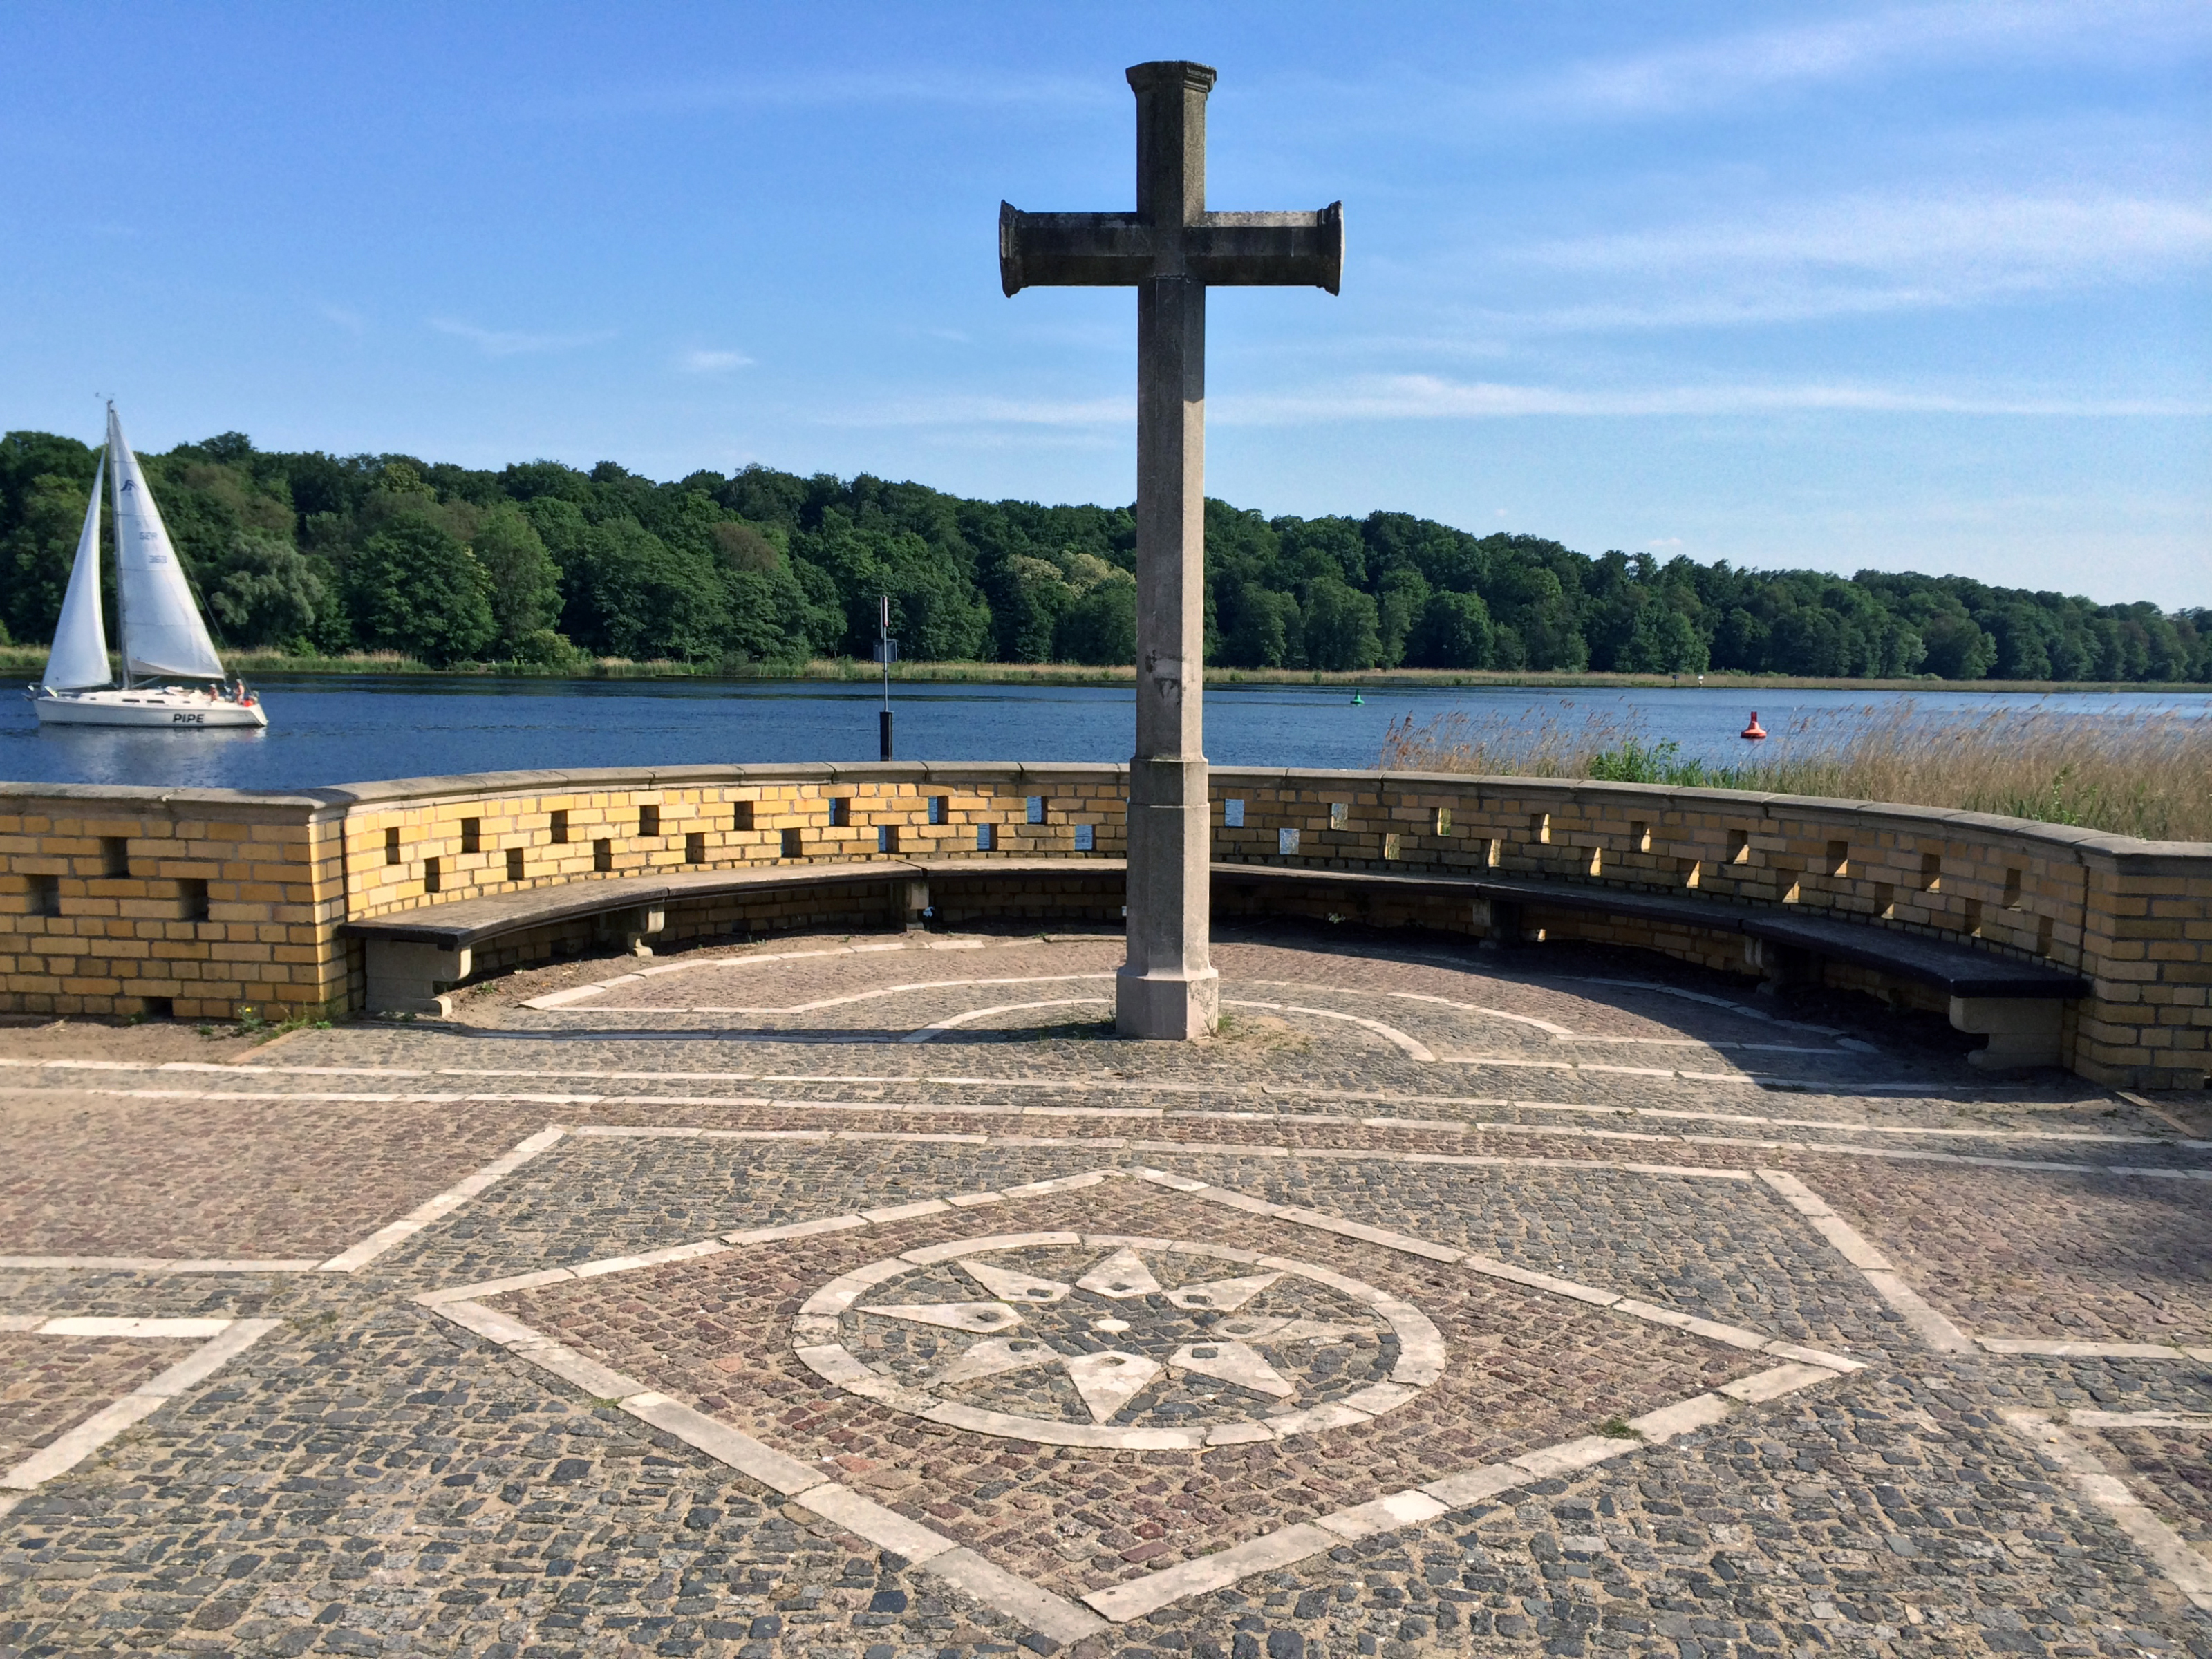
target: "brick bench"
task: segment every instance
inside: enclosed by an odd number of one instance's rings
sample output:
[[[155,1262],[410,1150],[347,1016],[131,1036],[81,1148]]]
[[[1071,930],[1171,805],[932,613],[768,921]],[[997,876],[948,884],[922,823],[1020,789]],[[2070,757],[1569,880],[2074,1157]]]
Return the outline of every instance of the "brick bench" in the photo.
[[[1553,879],[1391,873],[1233,863],[1212,866],[1213,890],[1237,885],[1256,890],[1355,893],[1466,902],[1492,944],[1515,944],[1522,936],[1522,915],[1529,907],[1625,916],[1746,938],[1748,957],[1771,988],[1818,981],[1820,961],[1835,959],[1936,988],[1947,997],[1952,1025],[1990,1042],[1968,1057],[1978,1067],[2001,1068],[2059,1064],[2063,1004],[2091,994],[2088,981],[2063,970],[1876,924]]]
[[[433,903],[339,926],[339,935],[363,942],[368,1013],[450,1014],[449,988],[471,976],[477,951],[498,940],[568,923],[588,922],[597,940],[641,955],[653,954],[645,940],[665,931],[671,907],[725,899],[767,898],[817,889],[881,885],[886,925],[918,928],[932,906],[931,883],[1000,882],[1062,876],[1124,876],[1126,865],[1120,858],[1084,857],[1042,859],[882,860],[797,866],[769,866],[572,882]]]

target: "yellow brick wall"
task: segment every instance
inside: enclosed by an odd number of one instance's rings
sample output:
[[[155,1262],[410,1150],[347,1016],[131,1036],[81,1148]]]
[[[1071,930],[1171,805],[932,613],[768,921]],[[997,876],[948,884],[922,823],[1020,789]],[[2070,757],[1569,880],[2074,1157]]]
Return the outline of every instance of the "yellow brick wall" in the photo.
[[[256,799],[224,792],[77,789],[35,791],[19,785],[0,789],[0,1010],[59,1015],[164,1012],[185,1018],[231,1018],[249,1005],[277,1020],[344,1000],[344,954],[332,931],[343,918],[338,816],[311,799]]]
[[[2128,1087],[2202,1087],[2212,1052],[2212,846],[2142,842],[2070,829],[1938,810],[1567,781],[1219,769],[1212,779],[1216,859],[1313,867],[1577,878],[1645,890],[1798,907],[1986,948],[2082,974],[2094,987],[2069,1018],[2070,1063],[2082,1076]],[[1643,926],[1562,911],[1544,920],[1566,936],[1644,944],[1720,965],[1741,948],[1666,938]],[[1243,801],[1243,827],[1226,825],[1229,801]],[[1905,1001],[1925,1000],[1917,987],[1887,986]],[[1280,850],[1283,830],[1297,831],[1296,851]],[[1838,984],[1869,977],[1830,969]]]
[[[301,1012],[358,999],[359,958],[336,926],[440,902],[557,884],[700,869],[897,860],[1070,858],[1079,823],[1092,826],[1096,858],[1125,855],[1124,778],[1118,767],[883,764],[525,774],[407,781],[293,798],[220,792],[0,785],[0,1010],[47,1013],[125,1013],[166,1007],[180,1018],[231,1018],[243,1004]],[[2070,1063],[2086,1077],[2128,1086],[2201,1086],[2212,1048],[2212,847],[2140,842],[2065,828],[1917,808],[1534,779],[1220,769],[1212,780],[1216,860],[1340,869],[1545,876],[1822,911],[2051,963],[2094,981],[2069,1018]],[[1097,882],[1041,880],[991,896],[963,879],[961,914],[1106,915],[1113,908]],[[1724,965],[1741,945],[1561,911],[1543,924],[1573,937],[1618,939]],[[1370,916],[1475,931],[1468,907],[1395,901]],[[813,914],[805,905],[759,910],[762,919]],[[896,854],[878,851],[882,826],[896,831]],[[1044,822],[1028,822],[1030,798],[1043,799]]]
[[[621,787],[611,781],[483,792],[453,787],[356,804],[345,822],[348,919],[365,921],[421,904],[575,881],[714,869],[990,856],[1076,856],[1076,825],[1093,826],[1095,856],[1121,857],[1125,850],[1123,787],[1117,772],[987,775],[923,775],[923,768],[871,768],[904,775],[832,777],[827,769],[787,769],[799,777],[748,776]],[[1045,822],[1028,823],[1030,798],[1044,799]],[[881,849],[879,830],[895,830],[896,849]],[[994,845],[979,849],[978,830],[989,824]],[[942,800],[943,822],[932,823],[932,799]],[[427,888],[430,860],[436,860],[437,891]],[[511,876],[510,854],[520,854],[520,878]],[[787,854],[787,833],[797,836],[797,854]],[[833,804],[841,803],[846,823],[833,822]],[[475,822],[475,850],[464,832]]]

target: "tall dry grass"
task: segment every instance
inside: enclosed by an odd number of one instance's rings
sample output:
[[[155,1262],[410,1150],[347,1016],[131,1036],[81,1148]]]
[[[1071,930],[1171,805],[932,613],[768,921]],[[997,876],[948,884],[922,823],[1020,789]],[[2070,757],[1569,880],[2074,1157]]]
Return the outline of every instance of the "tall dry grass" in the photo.
[[[1650,740],[1634,718],[1599,709],[1580,718],[1560,713],[1516,721],[1482,720],[1459,712],[1415,726],[1410,716],[1390,725],[1380,762],[1388,769],[1571,777],[1741,790],[1956,808],[2088,828],[2154,840],[2212,841],[2212,718],[2168,711],[2110,716],[2001,709],[1944,720],[1910,703],[1802,719],[1740,763],[1716,765],[1682,757],[1676,743]]]

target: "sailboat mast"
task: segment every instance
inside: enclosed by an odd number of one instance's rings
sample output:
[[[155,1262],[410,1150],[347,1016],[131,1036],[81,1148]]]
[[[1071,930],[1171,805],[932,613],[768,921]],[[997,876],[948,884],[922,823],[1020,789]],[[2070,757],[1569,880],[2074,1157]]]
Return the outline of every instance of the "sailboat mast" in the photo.
[[[122,571],[122,538],[121,470],[118,463],[118,427],[112,400],[107,404],[106,467],[111,496],[111,521],[116,556],[118,635],[123,690],[132,687],[126,608],[126,587]]]

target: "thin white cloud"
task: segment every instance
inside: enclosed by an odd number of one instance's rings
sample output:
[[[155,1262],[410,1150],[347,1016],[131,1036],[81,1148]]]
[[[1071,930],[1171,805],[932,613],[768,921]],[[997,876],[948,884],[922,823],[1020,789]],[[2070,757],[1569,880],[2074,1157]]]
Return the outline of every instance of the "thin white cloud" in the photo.
[[[365,320],[359,313],[337,305],[324,303],[317,307],[318,313],[329,321],[348,332],[356,336],[363,334],[366,327]]]
[[[1227,427],[1298,426],[1359,421],[1483,419],[1526,417],[1710,416],[1788,412],[1882,412],[2051,417],[2191,416],[2212,416],[2212,400],[2101,398],[2063,395],[1929,392],[1849,382],[1746,383],[1581,389],[1553,386],[1460,381],[1424,374],[1366,376],[1296,391],[1216,399],[1208,408],[1209,421]],[[1027,399],[969,395],[908,400],[822,414],[818,423],[834,427],[939,428],[1134,428],[1133,398]]]
[[[1126,103],[1127,88],[1091,77],[1016,77],[948,69],[941,72],[775,74],[629,83],[531,100],[521,107],[520,113],[559,118],[632,116],[681,116],[747,109],[827,108],[905,104],[1084,110],[1109,100],[1116,91]]]
[[[486,356],[495,357],[561,352],[600,343],[615,337],[612,330],[578,334],[540,334],[489,329],[452,319],[432,319],[429,325],[437,331],[471,343]]]
[[[726,374],[752,364],[754,360],[744,353],[733,349],[690,349],[679,355],[676,366],[686,374],[707,375]]]
[[[1527,112],[1598,118],[1665,116],[1706,111],[1787,89],[1881,74],[2002,58],[2146,56],[2212,33],[2212,18],[2200,4],[2164,0],[1965,0],[1960,3],[1888,7],[1808,24],[1751,30],[1695,44],[1581,64],[1522,87],[1511,101]]]
[[[855,428],[1021,426],[1024,427],[1073,428],[1118,423],[1133,425],[1135,409],[1134,398],[1108,398],[1083,400],[1024,399],[984,396],[962,396],[904,400],[827,414],[820,417],[822,424]]]
[[[2212,204],[2124,193],[2068,197],[1953,193],[1937,196],[1856,196],[1760,216],[1531,245],[1497,257],[1557,279],[1586,278],[1596,292],[1498,319],[1562,330],[1739,325],[1966,305],[2013,295],[2156,280],[2212,264]]]
[[[1461,382],[1422,374],[1371,377],[1311,391],[1242,398],[1209,410],[1211,419],[1223,425],[1299,425],[1351,420],[1459,419],[1531,416],[1703,416],[1790,412],[1880,412],[2063,417],[2189,416],[2212,416],[2212,400],[2100,398],[2059,395],[1936,392],[1844,382],[1746,383],[1666,387],[1583,389],[1488,382]]]

